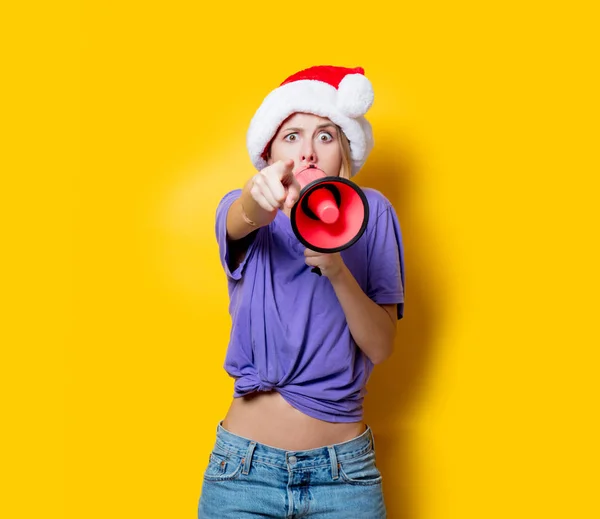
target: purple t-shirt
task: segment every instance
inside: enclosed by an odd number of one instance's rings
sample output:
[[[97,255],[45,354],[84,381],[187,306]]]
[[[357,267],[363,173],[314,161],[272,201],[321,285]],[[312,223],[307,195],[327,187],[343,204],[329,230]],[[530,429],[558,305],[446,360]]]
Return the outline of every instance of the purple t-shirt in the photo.
[[[232,326],[224,367],[228,374],[235,379],[234,398],[256,391],[277,390],[287,402],[307,415],[330,422],[354,422],[362,419],[365,387],[374,365],[353,340],[343,311],[329,280],[312,272],[305,262],[304,247],[294,234],[289,218],[280,210],[272,223],[255,231],[247,237],[249,244],[244,259],[232,270],[230,263],[230,247],[226,235],[226,216],[231,203],[240,196],[242,190],[234,190],[222,197],[216,212],[216,233],[222,265],[227,276]],[[398,319],[402,318],[404,306],[404,265],[402,235],[396,214],[390,202],[376,189],[362,188],[368,200],[370,218],[365,232],[357,242],[341,253],[343,260],[365,293],[377,304],[398,304]]]

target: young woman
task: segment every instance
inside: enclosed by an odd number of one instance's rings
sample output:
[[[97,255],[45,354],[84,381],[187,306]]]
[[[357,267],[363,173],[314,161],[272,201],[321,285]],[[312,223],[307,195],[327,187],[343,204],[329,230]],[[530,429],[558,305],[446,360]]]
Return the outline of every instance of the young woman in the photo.
[[[304,247],[294,234],[289,215],[305,183],[322,175],[350,179],[362,168],[373,146],[371,126],[364,116],[373,102],[373,89],[362,68],[316,66],[292,75],[266,97],[251,121],[246,142],[257,173],[242,188],[226,194],[219,203],[216,216],[216,232],[222,264],[228,280],[232,329],[224,367],[235,380],[234,398],[229,411],[217,427],[215,444],[205,471],[198,512],[199,519],[290,518],[301,517],[375,519],[386,517],[381,475],[376,465],[373,430],[363,421],[364,389],[375,364],[383,362],[392,352],[397,321],[404,315],[404,263],[401,231],[393,206],[379,191],[363,187],[370,215],[364,234],[350,247],[337,253],[319,253]],[[311,271],[318,266],[322,277]]]

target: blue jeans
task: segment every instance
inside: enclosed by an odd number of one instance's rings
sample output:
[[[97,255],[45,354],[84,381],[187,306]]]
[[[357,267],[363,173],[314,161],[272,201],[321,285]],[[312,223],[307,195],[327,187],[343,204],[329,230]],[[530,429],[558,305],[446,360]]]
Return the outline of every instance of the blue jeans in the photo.
[[[205,470],[198,510],[198,519],[319,518],[324,519],[381,519],[386,517],[381,474],[376,466],[373,434],[369,426],[360,436],[346,442],[303,451],[287,451],[262,444],[236,435],[226,430],[219,424],[215,443]]]

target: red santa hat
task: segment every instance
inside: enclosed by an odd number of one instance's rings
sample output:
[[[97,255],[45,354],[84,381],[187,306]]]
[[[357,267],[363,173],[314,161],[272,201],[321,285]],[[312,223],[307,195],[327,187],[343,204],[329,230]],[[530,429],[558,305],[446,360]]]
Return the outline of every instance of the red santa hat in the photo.
[[[247,147],[253,164],[258,171],[267,166],[266,153],[269,145],[281,125],[290,115],[300,112],[313,114],[327,118],[340,127],[350,142],[352,170],[351,175],[355,174],[361,169],[373,147],[373,138],[371,125],[364,116],[373,103],[374,95],[371,83],[364,74],[364,68],[348,68],[332,66],[316,66],[301,71],[289,77],[278,87],[269,93],[253,116],[247,134]]]

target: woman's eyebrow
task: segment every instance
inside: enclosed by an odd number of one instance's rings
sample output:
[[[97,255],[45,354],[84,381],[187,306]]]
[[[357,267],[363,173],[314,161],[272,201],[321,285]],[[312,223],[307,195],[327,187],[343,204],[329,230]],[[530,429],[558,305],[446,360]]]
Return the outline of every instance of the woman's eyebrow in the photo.
[[[330,128],[336,129],[335,125],[331,123],[326,123],[317,126],[317,129]],[[291,131],[300,132],[304,130],[302,128],[290,127],[291,128],[286,128],[281,131],[285,131],[283,132]]]

